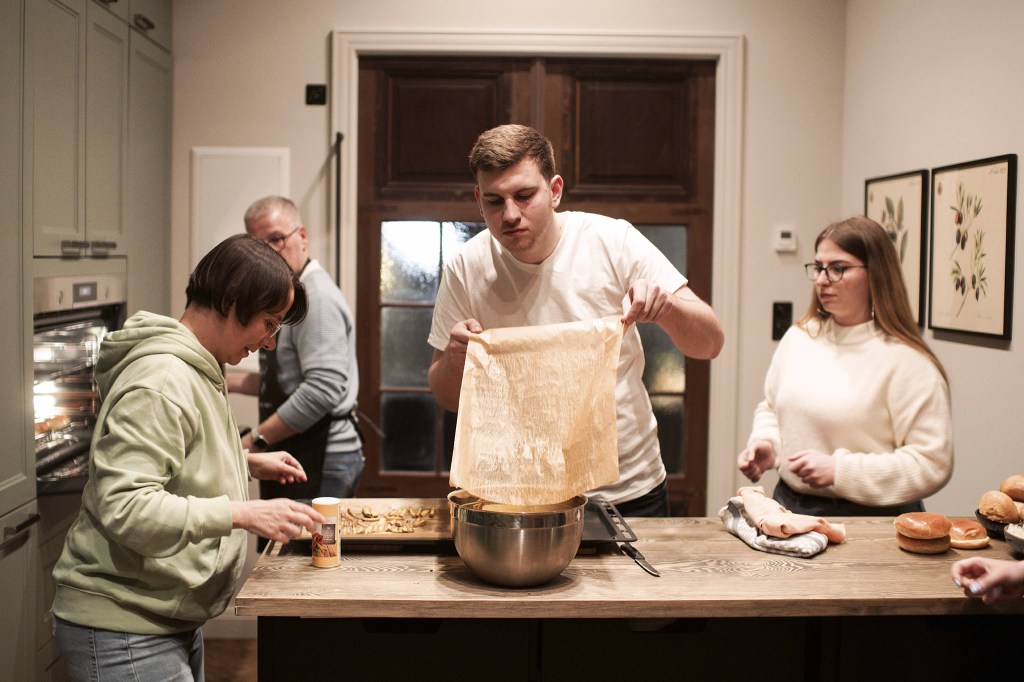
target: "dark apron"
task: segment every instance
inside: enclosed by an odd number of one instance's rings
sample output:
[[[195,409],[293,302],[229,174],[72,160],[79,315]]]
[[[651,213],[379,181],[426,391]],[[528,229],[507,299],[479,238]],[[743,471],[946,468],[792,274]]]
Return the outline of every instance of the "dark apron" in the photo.
[[[285,450],[300,462],[307,476],[307,481],[282,485],[276,481],[260,481],[260,495],[262,499],[285,497],[293,499],[311,499],[319,496],[325,453],[332,417],[329,413],[305,431],[295,434],[281,441],[269,444],[272,451]],[[288,397],[281,389],[277,377],[276,351],[262,350],[259,355],[260,367],[260,382],[258,411],[260,423],[275,413]]]

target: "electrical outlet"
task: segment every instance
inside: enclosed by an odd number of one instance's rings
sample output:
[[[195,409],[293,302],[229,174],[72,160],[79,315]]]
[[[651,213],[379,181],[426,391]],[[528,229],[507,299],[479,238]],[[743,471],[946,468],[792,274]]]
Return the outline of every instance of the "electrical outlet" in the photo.
[[[780,340],[792,324],[792,302],[773,302],[772,307],[772,340]]]
[[[306,84],[306,105],[325,105],[327,102],[327,86],[324,84]]]

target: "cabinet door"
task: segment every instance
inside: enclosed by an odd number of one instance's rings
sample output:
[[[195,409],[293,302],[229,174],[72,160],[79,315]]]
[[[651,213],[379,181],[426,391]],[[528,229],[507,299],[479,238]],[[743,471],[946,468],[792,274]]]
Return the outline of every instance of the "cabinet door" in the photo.
[[[135,28],[166,50],[171,52],[171,20],[172,4],[171,0],[130,0],[130,21]]]
[[[86,109],[85,161],[86,165],[85,197],[86,233],[90,255],[121,254],[126,250],[123,237],[127,172],[127,143],[129,30],[127,25],[97,3],[89,3],[87,12]]]
[[[128,149],[130,174],[128,179],[127,210],[130,247],[128,261],[128,292],[130,313],[142,309],[161,314],[169,314],[170,204],[170,176],[172,89],[172,67],[170,55],[133,31],[130,36],[129,133]]]
[[[86,29],[85,14],[86,0],[25,0],[24,89],[24,222],[32,228],[35,255],[61,255],[62,249],[73,254],[84,252],[85,228],[84,164],[85,112],[84,94]]]
[[[36,510],[36,503],[33,501],[7,514],[0,514],[0,523],[5,530],[5,539],[0,539],[0,603],[0,613],[5,614],[0,620],[0,641],[4,641],[4,656],[0,658],[0,680],[26,680],[35,679],[34,647],[30,646],[34,625],[38,617],[35,611],[35,602],[33,598],[34,572],[39,566],[32,564],[34,552],[33,548],[37,541],[39,515]]]
[[[0,249],[0,291],[6,292],[0,299],[0,348],[4,348],[4,360],[0,364],[0,433],[4,435],[5,445],[0,450],[0,516],[34,499],[36,492],[31,403],[31,280],[27,270],[31,259],[31,235],[22,225],[21,163],[22,157],[22,80],[23,72],[22,49],[23,7],[21,3],[4,1],[0,6],[0,119],[5,123],[0,126],[0,234],[4,235],[4,248]],[[0,582],[0,590],[9,589]]]

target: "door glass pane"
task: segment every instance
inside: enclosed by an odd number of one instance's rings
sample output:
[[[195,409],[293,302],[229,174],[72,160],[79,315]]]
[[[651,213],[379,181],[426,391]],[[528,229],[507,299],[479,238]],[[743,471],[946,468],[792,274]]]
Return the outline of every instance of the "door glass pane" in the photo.
[[[436,402],[430,393],[386,393],[381,396],[382,429],[386,435],[381,442],[381,471],[401,471],[434,472],[436,459],[434,451],[436,414]]]
[[[645,385],[650,393],[677,393],[681,394],[685,392],[685,379],[684,356],[680,353],[666,333],[655,324],[640,324],[637,328],[640,334],[645,356],[645,365],[643,379]]]
[[[687,227],[683,225],[656,225],[652,226],[637,226],[638,231],[642,234],[657,247],[684,276],[686,275],[687,251]]]
[[[434,351],[426,341],[431,326],[432,308],[414,308],[384,307],[381,311],[381,386],[386,387],[428,387],[427,372]]]
[[[447,264],[464,243],[480,232],[486,230],[486,224],[482,222],[469,223],[465,222],[444,222],[442,226],[442,239],[441,252],[444,264]]]
[[[440,249],[440,223],[429,221],[390,221],[381,223],[381,254],[380,299],[386,302],[432,302],[436,296],[439,277]]]
[[[685,359],[665,332],[655,324],[643,324],[638,326],[645,354],[644,384],[652,396],[652,403],[658,424],[658,435],[663,460],[668,474],[683,474],[684,450],[684,433],[683,413],[685,390]],[[683,225],[654,225],[650,226],[637,226],[638,230],[660,250],[681,273],[686,274],[687,244],[687,227]]]
[[[654,412],[658,425],[658,436],[663,460],[668,474],[684,474],[685,448],[683,437],[685,425],[684,420],[684,397],[656,396],[651,399]]]

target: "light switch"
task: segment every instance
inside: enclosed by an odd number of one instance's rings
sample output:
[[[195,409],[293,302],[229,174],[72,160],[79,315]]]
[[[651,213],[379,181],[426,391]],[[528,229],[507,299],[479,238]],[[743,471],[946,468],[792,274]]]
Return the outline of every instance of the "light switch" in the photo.
[[[776,341],[780,340],[792,324],[792,302],[773,302],[772,307],[772,340]]]

